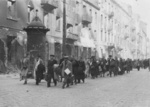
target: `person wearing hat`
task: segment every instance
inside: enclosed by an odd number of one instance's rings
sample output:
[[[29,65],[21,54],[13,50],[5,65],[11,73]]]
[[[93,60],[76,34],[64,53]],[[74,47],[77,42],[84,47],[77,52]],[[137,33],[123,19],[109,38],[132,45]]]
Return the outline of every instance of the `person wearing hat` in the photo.
[[[67,87],[69,87],[70,82],[71,84],[72,70],[72,64],[70,60],[69,62],[69,57],[68,56],[64,56],[64,60],[61,64],[62,68],[62,78],[64,78],[63,84],[62,88],[64,89],[67,84]],[[65,72],[67,71],[70,71],[70,73]]]
[[[112,55],[109,55],[108,61],[109,73],[110,77],[111,77],[113,72],[114,72],[115,65],[115,61],[112,57]]]
[[[85,64],[82,57],[81,56],[78,62],[78,71],[77,76],[78,82],[79,84],[81,79],[82,80],[84,84],[85,75],[84,70],[85,72]]]
[[[36,74],[36,85],[39,85],[40,82],[43,78],[44,77],[43,74],[45,71],[45,67],[42,60],[39,60],[39,63],[37,67]]]
[[[91,74],[91,78],[94,79],[97,77],[97,65],[98,65],[96,61],[94,56],[91,57],[90,70]]]
[[[57,64],[57,62],[54,58],[55,56],[54,55],[50,55],[50,60],[48,60],[48,65],[47,66],[48,70],[47,75],[47,87],[48,87],[52,86],[50,85],[51,83],[51,79],[53,79],[53,81],[56,87],[57,83],[57,82],[54,77],[54,64]]]
[[[21,70],[20,77],[20,81],[24,79],[25,79],[24,84],[27,84],[27,77],[29,66],[29,54],[26,54],[22,60],[21,61]]]

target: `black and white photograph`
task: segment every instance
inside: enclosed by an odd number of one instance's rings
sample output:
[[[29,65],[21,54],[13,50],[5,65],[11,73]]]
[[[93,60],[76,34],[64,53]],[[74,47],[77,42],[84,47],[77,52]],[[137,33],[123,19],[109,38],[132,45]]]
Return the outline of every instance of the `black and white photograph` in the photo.
[[[150,107],[150,31],[150,0],[0,0],[0,107]]]

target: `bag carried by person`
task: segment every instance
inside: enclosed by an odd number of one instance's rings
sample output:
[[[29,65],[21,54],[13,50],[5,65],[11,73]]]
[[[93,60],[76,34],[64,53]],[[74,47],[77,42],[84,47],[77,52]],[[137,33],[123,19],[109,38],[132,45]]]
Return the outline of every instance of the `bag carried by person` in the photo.
[[[66,68],[64,72],[68,75],[72,72],[67,68],[67,70]]]

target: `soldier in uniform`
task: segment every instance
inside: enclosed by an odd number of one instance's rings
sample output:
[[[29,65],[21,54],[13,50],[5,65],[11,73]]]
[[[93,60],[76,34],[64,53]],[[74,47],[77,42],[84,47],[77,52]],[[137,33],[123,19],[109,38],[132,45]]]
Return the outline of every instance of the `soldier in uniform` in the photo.
[[[21,80],[25,79],[24,84],[27,84],[27,77],[29,66],[29,55],[27,55],[29,54],[25,55],[23,59],[21,61],[21,67],[20,80]]]
[[[47,78],[47,87],[48,87],[52,86],[50,85],[51,83],[51,79],[53,79],[53,81],[56,87],[57,83],[57,82],[54,77],[54,64],[57,64],[57,62],[54,58],[55,56],[54,55],[50,55],[50,60],[48,62],[47,69],[48,67]]]

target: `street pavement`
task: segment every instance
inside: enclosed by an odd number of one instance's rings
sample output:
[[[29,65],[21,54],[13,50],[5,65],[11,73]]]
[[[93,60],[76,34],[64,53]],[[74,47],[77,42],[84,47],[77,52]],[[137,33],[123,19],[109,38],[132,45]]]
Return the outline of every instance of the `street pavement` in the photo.
[[[86,79],[85,83],[83,83],[71,86],[68,88],[62,89],[62,83],[58,83],[58,86],[54,87],[53,83],[50,88],[46,88],[46,83],[44,80],[38,85],[40,86],[35,85],[35,80],[32,79],[28,80],[28,84],[27,85],[23,85],[23,81],[19,81],[19,77],[18,74],[14,75],[15,74],[7,75],[0,75],[0,107],[150,107],[150,72],[147,70],[140,70],[142,71],[133,70],[128,74],[122,75],[124,76],[98,78],[96,79],[89,79],[91,78]]]

